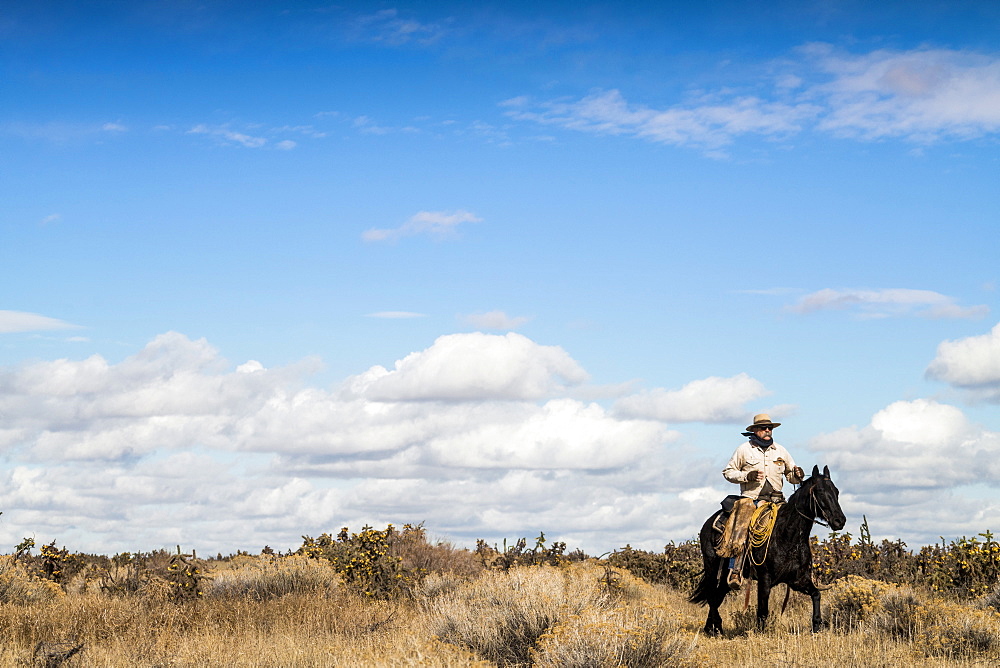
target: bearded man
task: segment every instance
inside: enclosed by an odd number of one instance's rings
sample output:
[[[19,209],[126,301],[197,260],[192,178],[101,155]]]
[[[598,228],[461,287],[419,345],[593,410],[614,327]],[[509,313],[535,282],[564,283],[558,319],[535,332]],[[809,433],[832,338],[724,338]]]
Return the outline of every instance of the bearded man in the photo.
[[[728,583],[732,589],[739,589],[742,584],[742,571],[750,520],[756,508],[766,502],[785,503],[782,488],[785,480],[793,484],[800,484],[804,478],[804,470],[796,465],[788,451],[773,440],[773,432],[780,424],[771,420],[768,414],[757,414],[743,435],[749,439],[737,447],[722,474],[729,482],[740,485],[741,497],[733,506],[717,554],[730,558]]]

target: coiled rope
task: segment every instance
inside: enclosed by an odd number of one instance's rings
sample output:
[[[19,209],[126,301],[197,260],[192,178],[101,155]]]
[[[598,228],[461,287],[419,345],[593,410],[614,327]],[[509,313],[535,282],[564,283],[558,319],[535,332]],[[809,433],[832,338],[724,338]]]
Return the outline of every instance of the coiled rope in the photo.
[[[748,553],[751,561],[755,566],[761,566],[765,561],[780,505],[772,502],[765,502],[764,504],[756,508],[750,520]],[[763,547],[764,549],[759,562],[754,556],[754,550]],[[770,509],[770,516],[759,523],[760,517]]]

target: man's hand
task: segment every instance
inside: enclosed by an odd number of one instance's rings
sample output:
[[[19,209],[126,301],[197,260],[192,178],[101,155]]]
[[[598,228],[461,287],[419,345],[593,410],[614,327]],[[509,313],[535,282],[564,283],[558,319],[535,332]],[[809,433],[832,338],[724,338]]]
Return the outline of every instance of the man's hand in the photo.
[[[794,475],[801,481],[805,478],[804,472],[802,468],[796,465],[793,470]]]
[[[756,470],[753,470],[748,473],[747,478],[747,482],[755,482],[759,480],[762,476],[760,471]]]

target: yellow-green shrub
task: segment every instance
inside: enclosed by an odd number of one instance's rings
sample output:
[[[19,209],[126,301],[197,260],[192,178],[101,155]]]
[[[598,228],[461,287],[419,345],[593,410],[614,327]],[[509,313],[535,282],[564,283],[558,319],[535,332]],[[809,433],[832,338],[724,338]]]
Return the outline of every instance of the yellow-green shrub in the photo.
[[[875,614],[882,611],[882,597],[892,586],[881,581],[871,580],[855,575],[851,575],[838,581],[828,593],[823,596],[823,601],[829,610],[831,623],[835,629],[842,631],[851,631],[870,621]]]
[[[347,585],[370,597],[381,598],[410,593],[413,587],[425,574],[422,569],[407,567],[402,557],[394,553],[396,545],[414,542],[413,532],[419,532],[419,540],[423,540],[423,529],[419,526],[405,525],[402,532],[397,531],[390,523],[385,530],[378,530],[366,525],[359,533],[350,533],[348,528],[344,527],[335,538],[326,532],[316,539],[303,535],[303,544],[295,553],[306,557],[328,561]]]
[[[25,605],[56,600],[65,596],[65,592],[56,582],[36,576],[28,571],[21,563],[15,562],[11,556],[0,556],[0,602]]]
[[[897,585],[851,576],[837,583],[826,597],[834,628],[843,631],[859,630],[883,634],[894,639],[912,643],[914,648],[924,655],[957,658],[985,658],[1000,659],[1000,614],[989,608],[978,608],[962,603],[923,593],[906,585]]]

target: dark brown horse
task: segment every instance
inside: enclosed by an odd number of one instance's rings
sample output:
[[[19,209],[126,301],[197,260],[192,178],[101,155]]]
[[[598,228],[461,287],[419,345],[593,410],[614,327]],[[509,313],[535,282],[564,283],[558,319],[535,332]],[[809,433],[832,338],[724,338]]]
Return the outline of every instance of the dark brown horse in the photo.
[[[838,531],[844,527],[846,519],[839,504],[839,491],[831,479],[828,467],[824,467],[822,474],[815,465],[811,474],[778,510],[770,542],[752,550],[744,564],[744,574],[758,582],[757,603],[757,619],[759,628],[764,628],[769,612],[770,589],[776,584],[785,583],[792,589],[810,596],[813,604],[812,629],[816,633],[824,627],[820,611],[820,592],[813,580],[812,557],[809,540],[813,523],[824,520],[831,528]],[[715,553],[716,534],[713,525],[721,510],[705,521],[700,533],[700,543],[704,561],[705,571],[689,600],[694,603],[708,604],[709,610],[704,630],[707,635],[722,634],[722,621],[719,608],[730,590],[723,566],[724,559]]]

